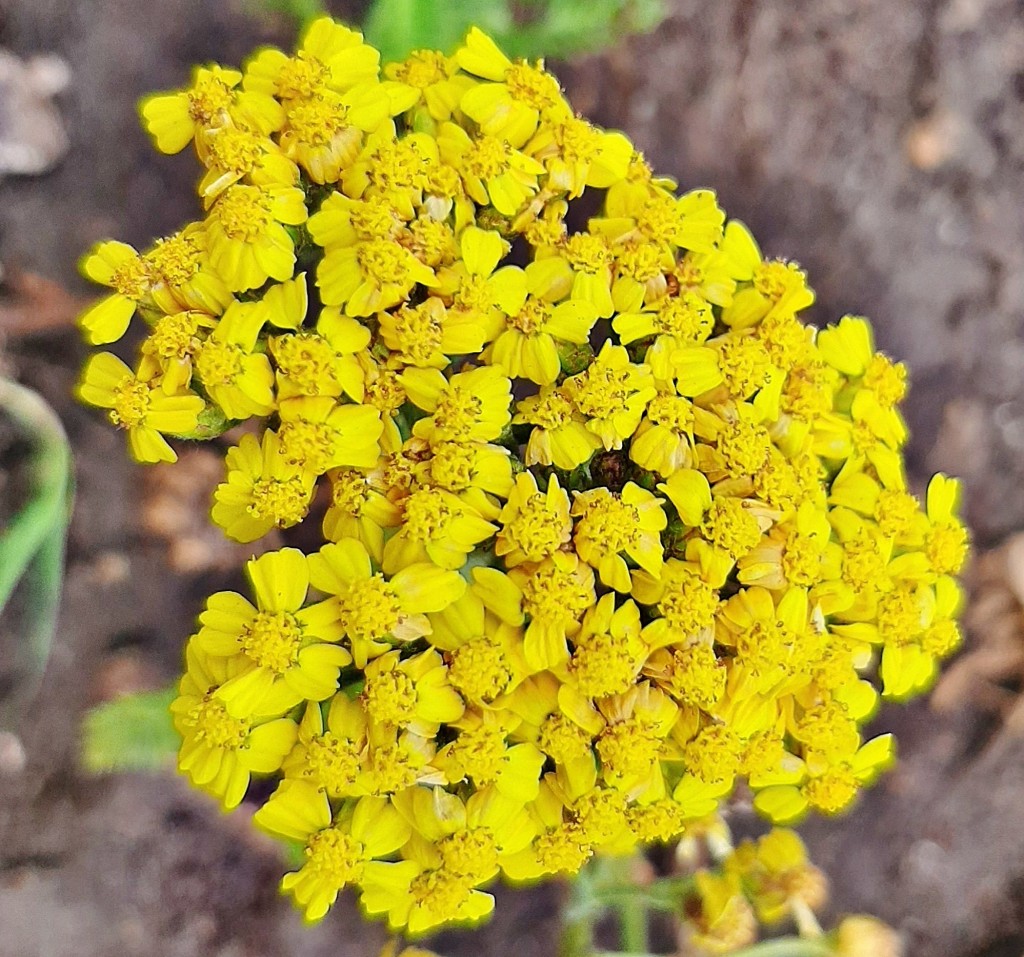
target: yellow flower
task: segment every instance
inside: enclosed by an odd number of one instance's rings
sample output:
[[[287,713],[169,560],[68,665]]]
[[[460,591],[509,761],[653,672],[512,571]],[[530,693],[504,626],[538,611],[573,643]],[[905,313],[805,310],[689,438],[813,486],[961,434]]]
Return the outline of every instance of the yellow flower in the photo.
[[[805,759],[795,759],[773,774],[766,775],[752,785],[756,788],[755,807],[773,822],[784,824],[799,820],[810,806],[827,814],[836,814],[846,809],[853,800],[859,787],[872,781],[894,761],[894,744],[891,733],[874,738],[841,759],[829,761],[812,751]]]
[[[632,797],[642,795],[647,802],[665,798],[665,785],[661,760],[669,754],[666,740],[679,715],[679,708],[665,692],[645,681],[623,692],[604,697],[593,703],[567,686],[559,692],[559,702],[563,711],[595,738],[594,749],[600,760],[603,783]]]
[[[646,351],[645,360],[658,380],[669,380],[673,378],[673,360],[675,352],[690,346],[701,346],[709,337],[715,325],[710,303],[695,293],[686,292],[676,296],[665,297],[648,307],[651,311],[619,314],[613,321],[613,327],[618,334],[621,342],[627,344],[653,336],[653,342]]]
[[[114,293],[99,301],[80,316],[78,321],[89,343],[96,344],[115,342],[123,336],[140,303],[150,295],[155,279],[149,263],[128,244],[114,241],[106,241],[96,245],[82,261],[81,268],[85,275],[94,282],[112,288]]]
[[[602,445],[601,439],[586,427],[587,420],[561,387],[542,386],[539,395],[527,397],[517,402],[513,424],[533,424],[526,447],[524,465],[552,465],[564,470],[571,470],[587,462]]]
[[[629,450],[630,459],[643,468],[666,478],[681,469],[691,469],[695,464],[695,443],[698,436],[705,439],[715,438],[721,423],[718,417],[671,390],[660,390],[647,404],[643,418],[632,435]]]
[[[469,709],[455,725],[459,735],[439,752],[435,763],[442,769],[452,784],[468,779],[478,791],[489,785],[505,797],[525,804],[537,796],[544,756],[534,744],[526,742],[511,745],[508,739],[511,728],[518,724],[518,716],[492,708],[484,708],[479,710]]]
[[[378,84],[361,84],[340,95],[325,88],[313,96],[300,98],[287,102],[285,108],[286,122],[280,136],[281,151],[304,169],[312,182],[321,184],[337,182],[345,168],[357,158],[364,141],[364,134],[374,133],[395,111],[386,88]]]
[[[333,467],[343,466],[370,468],[376,464],[380,451],[379,439],[383,428],[378,409],[364,405],[340,405],[328,396],[300,397],[284,400],[279,407],[280,426],[278,433],[280,451],[289,465],[321,475]]]
[[[482,517],[475,507],[464,502],[457,496],[441,488],[423,487],[414,490],[403,502],[403,523],[398,532],[387,541],[384,548],[383,567],[390,574],[413,563],[431,562],[445,569],[461,568],[477,545],[491,537],[496,530],[496,526]]]
[[[557,551],[539,564],[520,565],[510,570],[508,578],[521,594],[522,610],[530,617],[525,636],[524,654],[531,668],[538,671],[556,667],[570,656],[566,641],[578,632],[582,616],[595,602],[594,571],[576,555]]]
[[[567,663],[568,679],[582,696],[596,698],[623,693],[633,684],[647,656],[648,648],[642,638],[639,607],[630,599],[616,609],[614,593],[605,595],[585,613],[579,630],[572,638],[575,647]]]
[[[128,432],[129,449],[138,462],[176,462],[177,456],[162,434],[188,434],[197,428],[199,415],[206,408],[203,399],[186,389],[168,395],[157,379],[150,377],[158,371],[145,357],[140,365],[138,372],[134,372],[119,359],[110,353],[100,353],[91,357],[84,369],[77,393],[82,400],[92,405],[109,410],[108,417],[114,425]]]
[[[348,316],[367,316],[379,311],[386,310],[407,300],[417,284],[429,287],[436,285],[437,281],[434,271],[403,247],[388,239],[372,239],[350,246],[327,250],[317,270],[317,276],[323,300],[328,305],[343,306]]]
[[[355,319],[342,315],[337,308],[325,307],[321,312],[314,331],[304,331],[269,338],[268,345],[276,367],[277,392],[282,399],[297,396],[339,396],[343,393],[358,402],[363,402],[365,371],[357,358],[370,344],[370,332]]]
[[[401,523],[401,509],[378,490],[374,489],[366,475],[354,469],[339,469],[328,472],[331,488],[330,503],[324,517],[323,530],[325,538],[331,542],[339,542],[343,539],[356,539],[363,545],[374,562],[379,565],[383,559],[385,529],[398,527]]]
[[[776,315],[791,316],[814,303],[814,292],[806,285],[806,277],[797,264],[778,260],[764,261],[754,239],[741,223],[730,223],[733,233],[733,257],[741,267],[735,274],[736,278],[744,281],[722,313],[724,324],[737,329],[747,328]]]
[[[411,564],[387,578],[374,570],[367,549],[356,539],[343,539],[336,543],[329,543],[309,557],[310,579],[313,586],[331,597],[316,606],[315,622],[322,627],[329,626],[348,639],[357,668],[364,669],[369,659],[380,655],[390,648],[389,642],[406,643],[430,633],[430,625],[425,613],[440,611],[462,594],[466,583],[457,573],[443,570],[431,564]]]
[[[268,703],[287,697],[290,708],[304,699],[318,702],[332,696],[337,686],[339,670],[351,661],[351,655],[344,649],[329,643],[334,637],[319,630],[311,620],[311,613],[304,610],[310,577],[305,556],[296,549],[287,548],[250,560],[245,568],[256,600],[255,606],[235,592],[218,592],[210,597],[199,620],[201,628],[192,642],[208,657],[244,656],[248,665],[221,685],[214,696],[225,702],[231,714],[242,717],[265,712]]]
[[[479,124],[484,135],[503,138],[514,148],[520,148],[531,138],[541,121],[571,117],[571,112],[561,93],[557,80],[538,66],[532,66],[523,61],[513,63],[498,48],[490,38],[474,26],[467,35],[464,46],[454,54],[459,66],[468,73],[488,81],[472,87],[463,95],[460,106],[464,113]]]
[[[459,599],[440,612],[430,616],[432,630],[428,638],[431,645],[444,652],[448,663],[448,681],[468,703],[479,705],[490,704],[522,679],[528,671],[522,652],[522,632],[519,626],[505,621],[487,609],[475,588],[471,588]]]
[[[934,476],[928,485],[926,502],[929,527],[925,542],[925,552],[935,573],[941,575],[955,574],[961,570],[967,555],[968,547],[967,532],[957,515],[961,489],[960,483],[940,473]]]
[[[753,943],[757,937],[757,922],[751,906],[742,892],[739,880],[733,875],[718,875],[702,869],[695,876],[697,902],[699,907],[689,923],[688,934],[692,944],[710,955],[727,954]]]
[[[224,701],[216,696],[216,690],[239,670],[240,663],[238,658],[209,658],[190,642],[186,649],[187,669],[180,683],[179,694],[171,706],[175,727],[183,739],[178,760],[179,769],[197,786],[218,798],[226,809],[238,806],[247,791],[252,773],[270,774],[277,770],[296,740],[297,726],[290,718],[279,716],[288,709],[288,697],[266,700],[268,710],[263,714],[246,717],[236,717],[230,713]]]
[[[143,121],[163,152],[195,146],[203,218],[141,252],[117,241],[96,244],[81,265],[107,292],[79,321],[92,344],[121,339],[137,311],[146,325],[134,368],[105,353],[88,360],[78,393],[126,431],[136,459],[174,460],[164,434],[207,439],[238,426],[211,514],[231,539],[247,542],[315,517],[302,538],[312,555],[287,547],[249,560],[250,593],[216,592],[202,611],[174,712],[184,773],[228,807],[240,803],[254,773],[280,784],[255,817],[269,834],[305,845],[304,862],[281,882],[310,922],[322,918],[343,888],[352,887],[366,912],[411,935],[487,917],[494,905],[488,882],[577,873],[589,859],[687,835],[707,841],[721,873],[700,872],[686,906],[690,948],[723,954],[751,942],[756,918],[809,920],[825,891],[797,836],[780,831],[730,852],[718,814],[736,788],[748,787],[762,816],[781,821],[844,810],[893,758],[889,735],[862,743],[862,731],[881,701],[923,693],[960,642],[961,572],[969,548],[957,481],[936,475],[922,505],[907,489],[906,368],[876,350],[868,320],[849,316],[818,333],[801,315],[815,298],[799,265],[764,258],[745,225],[726,221],[714,193],[659,177],[626,137],[577,118],[543,64],[511,60],[475,27],[453,56],[422,49],[380,71],[380,55],[359,33],[319,16],[292,53],[262,48],[240,70],[197,68],[188,87],[143,101]]]
[[[322,919],[335,901],[339,892],[350,884],[360,883],[371,867],[385,868],[401,866],[384,864],[376,859],[388,857],[407,840],[412,830],[389,800],[381,797],[367,796],[346,805],[335,816],[326,795],[311,785],[301,781],[286,780],[257,812],[253,820],[262,829],[274,835],[305,844],[304,861],[299,869],[288,874],[281,880],[281,889],[292,894],[307,920],[313,922]]]
[[[462,95],[474,82],[460,71],[455,59],[433,50],[413,50],[404,61],[387,64],[384,68],[385,75],[392,81],[415,91],[416,98],[409,108],[414,109],[421,103],[430,117],[439,122],[448,120],[457,108]]]
[[[586,187],[606,188],[625,178],[633,150],[629,141],[622,133],[599,130],[584,120],[563,115],[541,123],[536,133],[524,147],[524,152],[541,162],[547,173],[546,189],[552,192],[565,192],[570,199],[580,196]]]
[[[673,558],[668,558],[656,576],[646,571],[636,569],[632,573],[632,596],[641,604],[654,607],[659,615],[644,628],[644,639],[653,647],[671,644],[688,644],[694,639],[702,638],[713,625],[719,602],[719,589],[703,577],[699,566]]]
[[[571,298],[572,273],[567,264],[555,258],[532,262],[525,270],[515,266],[505,266],[492,277],[499,306],[505,317],[504,328],[482,356],[486,361],[502,367],[513,378],[524,377],[540,385],[550,385],[558,378],[561,367],[557,343],[586,344],[591,329],[598,318],[598,309],[589,301]]]
[[[580,557],[597,570],[601,583],[627,594],[631,588],[630,572],[623,553],[656,578],[660,575],[663,557],[660,535],[667,522],[660,499],[630,481],[617,496],[606,489],[594,489],[576,493],[571,514],[577,518],[573,534],[573,544]]]
[[[230,420],[267,415],[274,407],[274,377],[270,362],[265,354],[255,351],[257,339],[265,321],[265,313],[257,304],[235,302],[225,313],[216,327],[199,349],[195,362],[195,371],[205,390]]]
[[[292,277],[296,261],[293,237],[285,227],[305,223],[307,215],[302,189],[290,186],[271,186],[267,188],[235,183],[218,196],[209,213],[206,227],[210,262],[232,291],[244,291],[261,286],[269,277],[284,282]]]
[[[572,299],[590,301],[597,310],[599,318],[610,317],[615,310],[612,294],[612,274],[615,257],[614,247],[603,235],[589,232],[580,232],[560,239],[556,254],[569,265],[573,272]]]
[[[305,32],[295,56],[289,57],[279,50],[268,48],[261,51],[248,62],[245,73],[244,87],[284,101],[307,98],[319,94],[325,88],[341,93],[359,84],[377,80],[380,55],[377,50],[364,43],[361,34],[323,16],[312,21]]]
[[[325,793],[332,799],[357,796],[359,791],[358,783],[362,771],[367,743],[367,718],[359,700],[351,698],[343,691],[336,694],[321,706],[319,702],[308,702],[298,729],[297,742],[282,763],[282,772],[286,779],[305,781]],[[327,709],[326,722],[323,707]]]
[[[530,808],[538,827],[538,835],[530,845],[502,862],[502,872],[512,881],[532,881],[546,875],[562,874],[575,875],[593,854],[593,845],[580,821],[570,813],[556,785],[546,780],[541,783],[539,795]]]
[[[746,839],[725,861],[725,871],[740,877],[746,887],[760,921],[766,924],[778,923],[791,913],[802,909],[819,910],[827,901],[827,882],[823,873],[809,863],[806,847],[796,832],[782,828],[774,828],[755,843]]]
[[[243,435],[238,445],[228,450],[226,458],[227,477],[215,490],[211,518],[233,541],[248,542],[260,538],[273,528],[287,528],[300,522],[307,514],[313,493],[316,474],[289,465],[280,451],[280,444],[276,433],[267,429],[260,440],[251,434]]]
[[[495,498],[507,498],[513,487],[512,466],[508,450],[501,446],[476,442],[445,441],[434,446],[429,459],[420,464],[418,480],[425,485],[431,485],[454,493],[466,504],[476,509],[480,515],[490,521],[498,518],[501,509]]]
[[[295,164],[282,154],[275,142],[255,129],[228,124],[209,131],[205,137],[202,159],[207,171],[199,183],[198,192],[207,206],[229,187],[242,181],[264,189],[276,187],[294,187],[298,185],[299,171]]]
[[[161,311],[171,315],[182,309],[198,311],[212,316],[221,315],[233,299],[224,281],[213,271],[208,259],[205,229],[201,223],[191,223],[177,233],[157,241],[152,249],[143,255],[154,275],[155,283],[150,290],[151,297]]]
[[[191,87],[183,91],[147,96],[140,104],[140,111],[145,125],[160,152],[172,154],[179,152],[195,139],[199,151],[205,149],[205,135],[236,118],[257,126],[264,135],[280,126],[282,115],[281,107],[269,96],[258,91],[237,89],[243,77],[238,71],[213,65],[194,69]]]
[[[550,476],[546,492],[540,490],[532,473],[524,472],[516,476],[515,484],[499,517],[500,529],[497,535],[495,553],[504,560],[506,567],[510,568],[525,562],[537,563],[551,556],[569,541],[572,529],[568,494],[560,486],[556,476]]]
[[[484,135],[473,139],[462,127],[447,121],[440,126],[437,136],[441,160],[458,170],[470,199],[482,206],[492,205],[502,215],[514,217],[523,204],[538,191],[538,176],[544,173],[544,167],[534,159],[511,146],[507,140],[494,136]]]
[[[481,367],[458,373],[447,379],[437,369],[406,369],[399,378],[410,401],[428,414],[413,425],[413,434],[425,440],[432,446],[445,442],[489,442],[497,439],[510,421],[511,383],[501,368]]]
[[[625,348],[607,341],[586,371],[567,379],[563,385],[564,390],[587,419],[587,428],[600,438],[606,450],[618,450],[638,426],[648,403],[657,393],[648,367],[631,363]]]
[[[441,725],[456,723],[464,712],[464,702],[448,682],[447,669],[440,655],[431,649],[401,661],[399,651],[388,652],[375,658],[365,668],[364,706],[370,720],[379,725],[394,725],[428,738],[435,737]]]

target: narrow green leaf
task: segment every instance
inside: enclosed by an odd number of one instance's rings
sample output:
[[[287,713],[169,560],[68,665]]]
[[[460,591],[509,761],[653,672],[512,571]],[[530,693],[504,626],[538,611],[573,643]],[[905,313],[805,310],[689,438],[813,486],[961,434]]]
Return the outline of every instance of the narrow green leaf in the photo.
[[[171,687],[154,691],[131,694],[99,705],[86,714],[83,725],[82,758],[86,769],[95,772],[118,770],[154,770],[170,766],[180,744],[180,738],[173,726],[169,706],[177,695],[177,688]]]
[[[42,675],[51,647],[62,591],[65,542],[73,495],[73,471],[70,447],[58,417],[40,395],[15,382],[0,378],[0,410],[30,442],[31,450],[20,464],[26,484],[26,501],[0,532],[0,612],[4,609],[17,588],[20,601],[16,627],[12,628],[9,666],[13,672],[22,674],[15,692],[0,705],[0,727],[14,722],[20,704],[31,694]]]

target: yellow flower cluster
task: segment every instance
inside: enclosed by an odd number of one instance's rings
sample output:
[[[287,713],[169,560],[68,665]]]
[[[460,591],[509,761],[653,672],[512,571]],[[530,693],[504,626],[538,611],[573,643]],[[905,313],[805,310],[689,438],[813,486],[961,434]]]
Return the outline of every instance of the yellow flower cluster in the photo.
[[[776,828],[755,842],[747,840],[727,855],[717,871],[702,869],[694,877],[694,900],[690,908],[692,915],[687,927],[693,947],[705,954],[727,954],[754,943],[759,924],[772,925],[788,918],[796,918],[798,925],[816,924],[813,915],[827,901],[827,883],[823,874],[809,862],[804,844],[796,833],[791,830]]]
[[[675,838],[746,782],[760,810],[776,821],[841,810],[893,757],[890,736],[861,739],[881,689],[895,699],[922,691],[958,641],[959,572],[967,548],[955,481],[937,475],[922,507],[907,490],[902,460],[905,369],[875,351],[867,321],[849,316],[818,334],[798,317],[814,298],[796,264],[764,258],[743,224],[728,221],[709,190],[678,194],[622,136],[576,117],[543,66],[509,59],[475,28],[452,58],[427,50],[385,67],[359,34],[324,17],[311,25],[294,55],[264,48],[240,70],[199,67],[189,88],[144,101],[143,121],[163,153],[193,147],[206,171],[198,186],[206,217],[141,253],[120,242],[102,242],[84,259],[85,274],[113,290],[80,319],[90,343],[118,341],[137,314],[147,328],[135,368],[104,352],[87,363],[79,393],[124,431],[139,462],[174,461],[170,437],[211,438],[238,424],[211,516],[230,538],[245,543],[304,521],[322,523],[323,546],[309,555],[289,546],[249,561],[250,598],[229,591],[211,595],[187,650],[187,668],[173,712],[183,739],[179,765],[195,784],[234,807],[257,774],[280,780],[255,819],[268,833],[305,844],[305,862],[282,882],[311,921],[323,916],[344,886],[358,887],[364,909],[411,933],[487,915],[494,901],[482,888],[500,873],[515,881],[576,872],[592,855]]]

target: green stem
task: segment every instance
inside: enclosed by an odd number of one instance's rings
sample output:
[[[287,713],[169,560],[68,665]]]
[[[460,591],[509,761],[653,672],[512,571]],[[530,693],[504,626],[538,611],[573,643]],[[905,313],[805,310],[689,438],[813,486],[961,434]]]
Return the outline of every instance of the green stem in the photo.
[[[634,901],[624,901],[617,907],[620,926],[620,943],[623,951],[630,954],[642,953],[648,951],[648,916],[646,904],[642,896],[638,896]]]
[[[824,939],[809,939],[794,937],[785,937],[759,943],[732,953],[730,957],[834,957],[835,951]]]
[[[559,946],[559,957],[592,957],[594,948],[594,930],[593,925],[594,909],[591,883],[588,871],[585,869],[568,882],[566,896],[562,910],[562,930]]]
[[[40,677],[48,658],[56,623],[62,585],[65,541],[72,494],[73,474],[70,449],[60,421],[43,399],[31,390],[9,380],[0,378],[0,409],[20,431],[32,440],[33,450],[24,465],[28,481],[28,500],[0,534],[0,611],[6,606],[19,582],[25,579],[24,593],[26,630],[18,650],[28,671],[36,678]],[[5,723],[10,716],[5,710],[0,715],[0,723]]]

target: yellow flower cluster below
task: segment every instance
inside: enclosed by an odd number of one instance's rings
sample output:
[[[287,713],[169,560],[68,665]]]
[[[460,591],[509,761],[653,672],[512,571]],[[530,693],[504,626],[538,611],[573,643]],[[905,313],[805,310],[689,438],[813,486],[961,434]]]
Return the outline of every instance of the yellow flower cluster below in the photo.
[[[323,547],[309,555],[289,546],[249,561],[250,597],[224,591],[208,598],[173,711],[182,738],[180,769],[229,808],[243,799],[254,774],[280,782],[255,816],[260,828],[305,846],[305,862],[282,882],[311,921],[323,916],[345,886],[358,888],[364,910],[412,933],[485,916],[494,902],[483,888],[500,873],[515,881],[576,872],[591,856],[678,837],[744,785],[766,817],[791,822],[808,809],[839,813],[893,758],[890,737],[861,738],[880,692],[897,700],[922,691],[958,642],[959,572],[967,549],[955,481],[937,475],[922,506],[907,490],[902,457],[905,368],[875,351],[868,322],[851,316],[818,333],[798,317],[814,298],[796,264],[764,258],[744,225],[726,218],[709,190],[678,194],[622,136],[579,119],[542,65],[512,61],[475,28],[452,58],[427,50],[385,67],[359,34],[326,18],[313,22],[294,55],[264,48],[240,70],[199,67],[188,89],[147,98],[141,115],[161,152],[193,147],[205,170],[198,187],[205,217],[141,253],[120,242],[102,242],[83,260],[85,274],[112,290],[80,319],[91,344],[116,342],[137,315],[147,330],[134,368],[105,351],[87,361],[79,395],[107,412],[140,462],[175,461],[168,438],[212,438],[237,425],[211,516],[230,538],[246,543],[305,521],[322,523]]]

